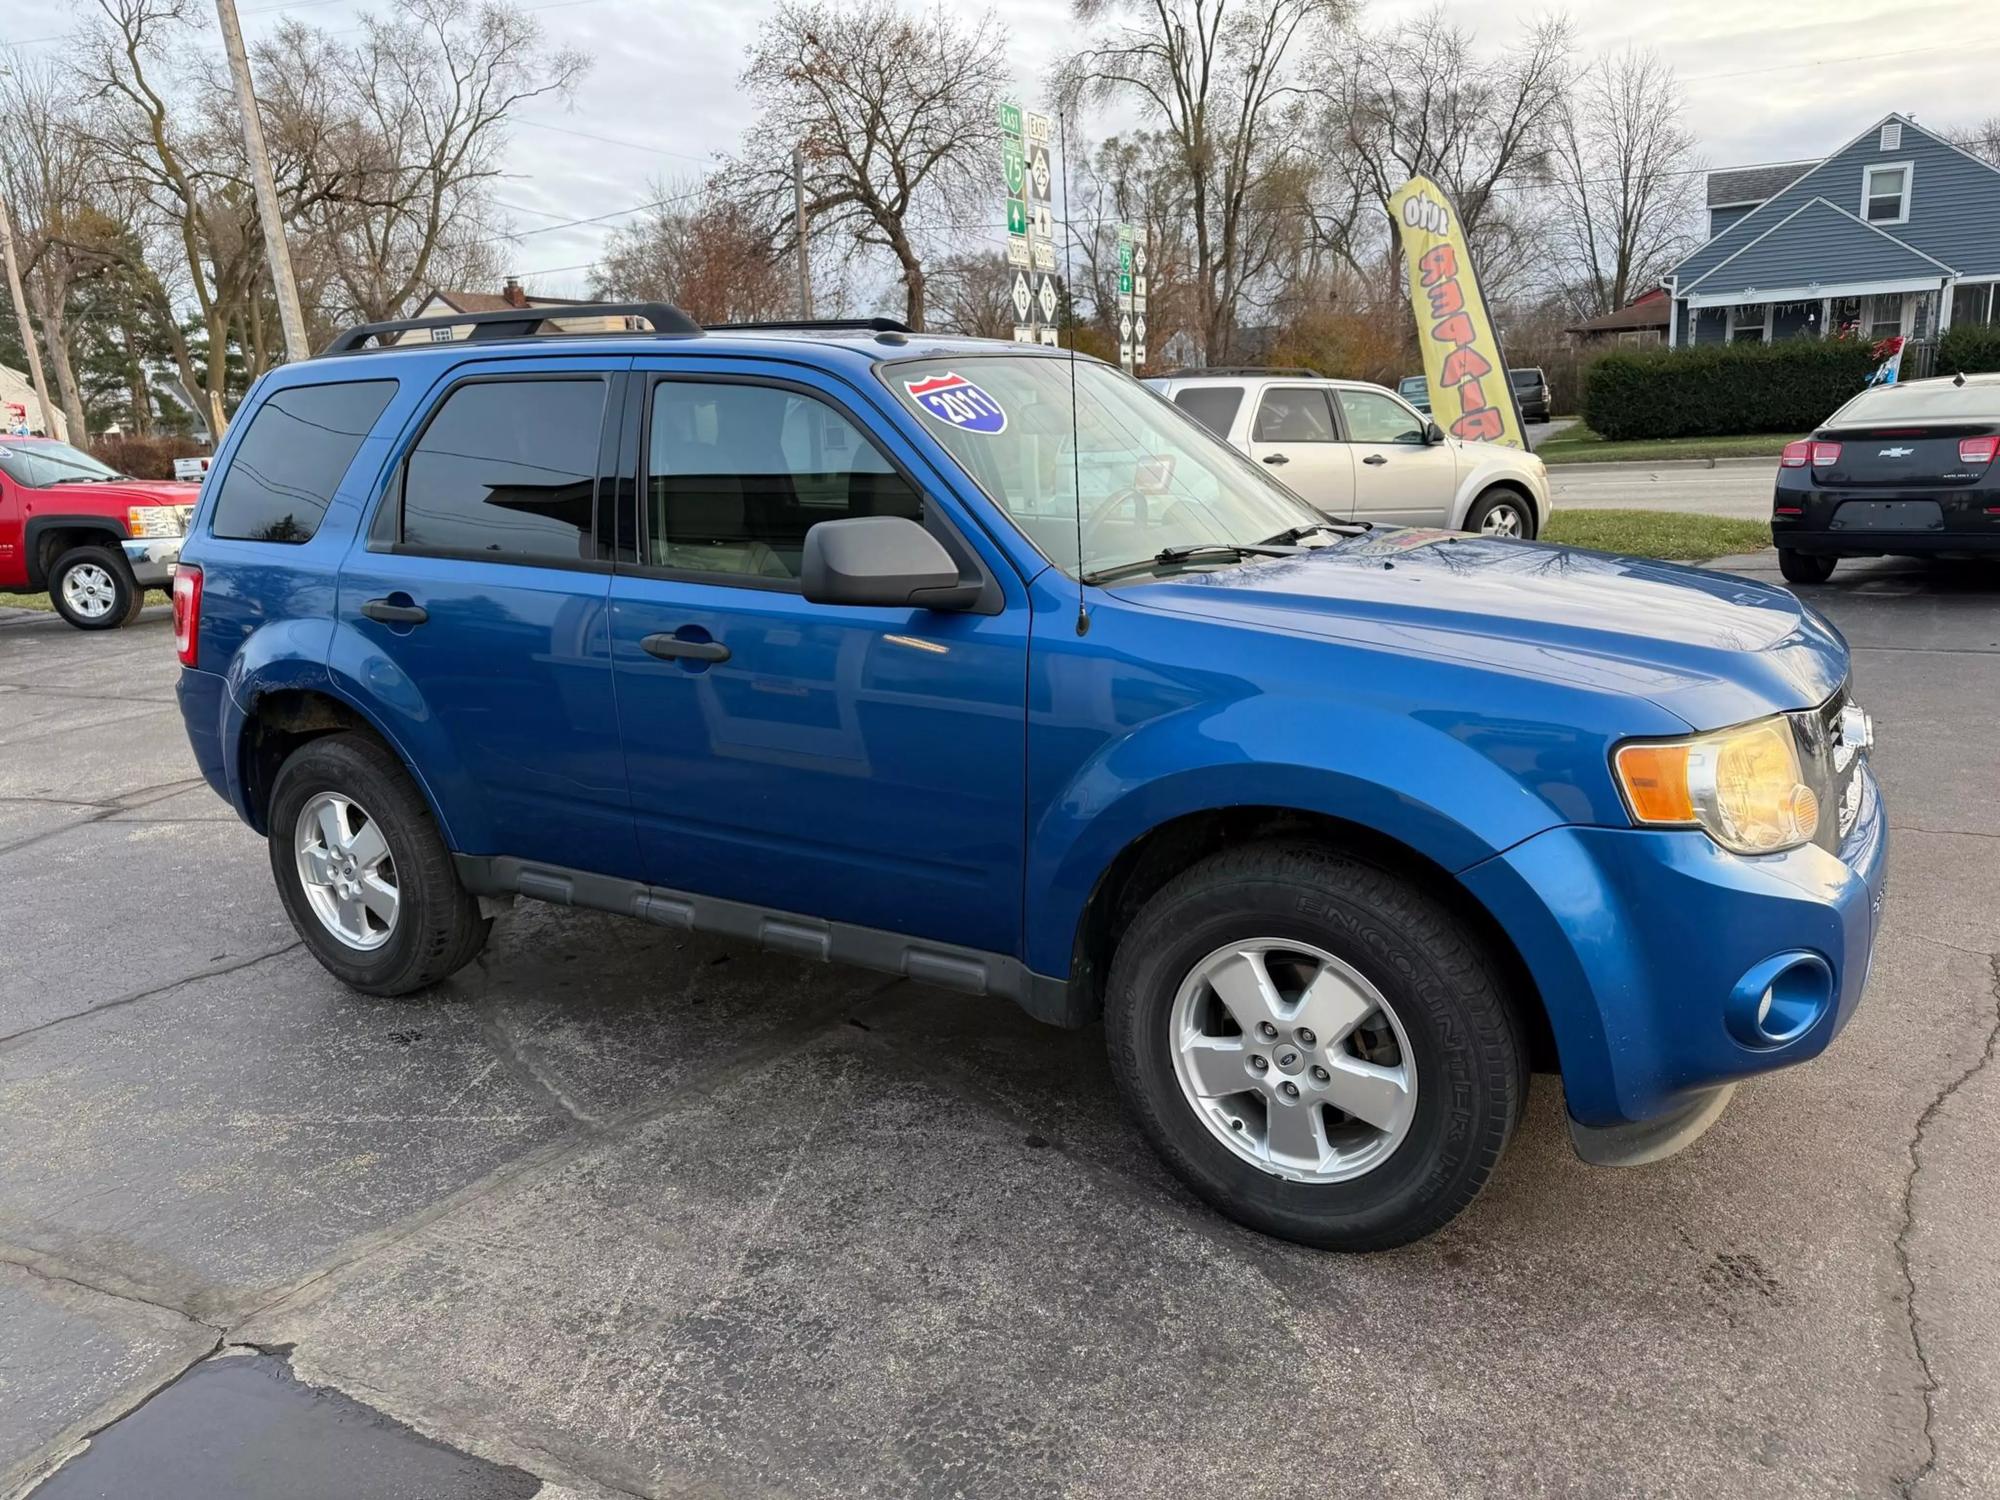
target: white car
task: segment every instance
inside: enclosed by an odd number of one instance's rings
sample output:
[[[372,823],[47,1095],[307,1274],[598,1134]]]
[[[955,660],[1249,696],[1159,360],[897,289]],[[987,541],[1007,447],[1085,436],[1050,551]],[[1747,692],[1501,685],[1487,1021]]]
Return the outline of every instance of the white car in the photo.
[[[1329,379],[1307,371],[1208,369],[1151,378],[1145,382],[1254,460],[1270,467],[1275,477],[1328,517],[1393,525],[1424,526],[1534,538],[1545,523],[1552,506],[1545,466],[1532,452],[1489,443],[1466,443],[1450,436],[1388,389],[1363,382]]]

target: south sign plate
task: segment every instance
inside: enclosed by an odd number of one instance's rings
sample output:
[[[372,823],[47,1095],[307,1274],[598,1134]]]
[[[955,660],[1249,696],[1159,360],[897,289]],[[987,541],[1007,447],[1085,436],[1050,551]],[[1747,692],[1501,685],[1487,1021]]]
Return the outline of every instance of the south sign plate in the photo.
[[[942,375],[905,383],[907,391],[929,415],[957,429],[995,436],[1006,429],[1007,419],[1004,409],[982,389],[953,371]]]

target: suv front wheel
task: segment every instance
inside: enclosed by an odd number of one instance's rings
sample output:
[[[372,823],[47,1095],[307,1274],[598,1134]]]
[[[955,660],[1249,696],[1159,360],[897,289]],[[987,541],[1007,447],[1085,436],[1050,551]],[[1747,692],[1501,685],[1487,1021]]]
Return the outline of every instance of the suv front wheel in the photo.
[[[1534,507],[1518,491],[1502,486],[1495,486],[1482,493],[1469,510],[1462,529],[1466,531],[1533,541],[1538,531]]]
[[[285,761],[275,780],[267,819],[269,856],[279,892],[294,928],[321,964],[344,983],[367,994],[397,996],[438,982],[471,961],[484,944],[491,923],[458,881],[452,858],[423,799],[396,757],[369,734],[343,733],[309,740]]]
[[[1401,877],[1311,844],[1264,844],[1216,855],[1184,873],[1153,897],[1121,939],[1110,974],[1106,1033],[1120,1087],[1156,1150],[1193,1190],[1224,1213],[1260,1231],[1323,1248],[1369,1251],[1407,1243],[1441,1228],[1470,1203],[1489,1176],[1519,1120],[1527,1089],[1526,1055],[1516,1020],[1480,942],[1459,920]]]

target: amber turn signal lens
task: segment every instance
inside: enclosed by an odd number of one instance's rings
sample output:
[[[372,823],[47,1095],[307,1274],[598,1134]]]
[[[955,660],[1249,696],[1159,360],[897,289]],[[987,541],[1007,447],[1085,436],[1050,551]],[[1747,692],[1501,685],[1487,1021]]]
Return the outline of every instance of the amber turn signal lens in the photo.
[[[1690,746],[1686,742],[1663,744],[1631,744],[1620,748],[1616,755],[1617,770],[1637,822],[1652,824],[1694,824],[1697,819],[1691,796],[1687,768]]]

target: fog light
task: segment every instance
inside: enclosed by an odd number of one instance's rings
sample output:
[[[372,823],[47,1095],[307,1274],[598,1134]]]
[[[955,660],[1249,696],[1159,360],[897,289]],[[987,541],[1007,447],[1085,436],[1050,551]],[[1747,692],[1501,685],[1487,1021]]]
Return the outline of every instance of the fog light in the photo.
[[[1774,956],[1756,965],[1740,979],[1725,1005],[1725,1022],[1731,1034],[1743,1045],[1760,1049],[1784,1045],[1807,1033],[1832,1003],[1834,990],[1832,969],[1819,954],[1794,952]]]

